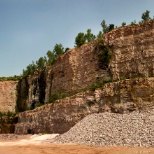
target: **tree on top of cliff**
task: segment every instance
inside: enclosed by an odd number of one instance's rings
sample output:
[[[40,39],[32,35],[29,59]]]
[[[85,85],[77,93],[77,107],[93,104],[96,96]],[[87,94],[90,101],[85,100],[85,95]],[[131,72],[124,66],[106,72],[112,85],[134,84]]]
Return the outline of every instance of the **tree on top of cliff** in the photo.
[[[85,34],[85,39],[86,37],[87,42],[91,42],[91,41],[95,40],[96,37],[94,37],[96,36],[91,33],[91,29],[88,29],[87,32],[87,34]]]
[[[86,38],[84,33],[80,32],[80,34],[79,32],[75,39],[75,43],[77,47],[79,47],[85,43],[86,42]]]
[[[37,70],[37,68],[36,64],[32,61],[32,64],[30,64],[26,67],[25,71],[23,68],[23,72],[22,76],[25,77],[33,73]]]
[[[52,65],[54,63],[55,59],[55,57],[54,53],[49,50],[48,50],[46,54],[47,56],[47,65]]]
[[[126,26],[126,22],[122,22],[122,27]]]
[[[102,41],[102,34],[103,36],[102,31],[99,31],[98,36],[97,34],[98,43],[101,39]]]
[[[55,56],[56,59],[58,56],[63,54],[64,52],[64,46],[63,48],[62,44],[56,44],[53,50],[53,52]]]
[[[114,29],[114,24],[109,24],[109,27],[106,23],[104,19],[101,23],[102,29],[103,29],[103,33],[106,33]]]
[[[143,21],[147,21],[151,20],[150,13],[150,11],[146,10],[142,15],[142,19]]]
[[[47,63],[46,57],[40,57],[38,61],[36,61],[36,64],[38,69],[43,69],[46,65],[46,61]]]

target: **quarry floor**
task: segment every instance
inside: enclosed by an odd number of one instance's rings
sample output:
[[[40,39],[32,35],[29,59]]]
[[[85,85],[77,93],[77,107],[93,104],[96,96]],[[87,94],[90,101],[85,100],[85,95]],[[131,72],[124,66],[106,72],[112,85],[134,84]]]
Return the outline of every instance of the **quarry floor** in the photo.
[[[50,143],[51,141],[56,135],[52,135],[47,134],[43,135],[24,135],[20,136],[16,139],[10,140],[0,139],[0,153],[3,154],[35,154],[33,153],[42,154],[154,154],[154,148],[136,147],[94,147],[77,145],[69,144],[52,144]]]

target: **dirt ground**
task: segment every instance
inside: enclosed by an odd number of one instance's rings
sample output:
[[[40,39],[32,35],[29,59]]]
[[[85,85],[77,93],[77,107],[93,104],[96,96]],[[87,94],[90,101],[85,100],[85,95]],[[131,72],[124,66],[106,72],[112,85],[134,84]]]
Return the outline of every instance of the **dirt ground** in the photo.
[[[49,141],[54,137],[42,136],[27,136],[23,137],[22,135],[22,137],[16,140],[12,141],[4,140],[0,140],[0,154],[154,154],[154,148],[143,148],[119,147],[95,147],[85,146],[66,144],[51,144]]]
[[[154,154],[154,148],[136,148],[118,147],[90,147],[86,146],[70,145],[52,145],[46,144],[48,145],[44,145],[38,144],[40,145],[35,145],[29,144],[31,145],[25,145],[5,146],[1,146],[0,149],[0,153],[3,154],[40,154]]]

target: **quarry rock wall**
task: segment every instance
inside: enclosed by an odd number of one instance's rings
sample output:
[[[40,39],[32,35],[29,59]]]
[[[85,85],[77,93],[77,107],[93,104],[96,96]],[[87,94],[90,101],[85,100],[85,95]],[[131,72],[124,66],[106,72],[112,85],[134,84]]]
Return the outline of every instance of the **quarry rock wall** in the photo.
[[[16,90],[18,82],[16,81],[1,81],[0,84],[0,112],[2,112],[2,113],[10,111],[11,112],[15,112],[16,104],[17,94],[17,90]]]
[[[139,25],[123,27],[114,30],[104,35],[104,43],[109,45],[113,47],[112,49],[113,51],[112,59],[110,63],[110,68],[114,79],[119,79],[124,77],[129,78],[138,76],[139,77],[150,77],[154,76],[154,25],[154,21],[150,21],[152,22],[143,23]]]
[[[106,112],[104,111],[119,113],[124,113],[131,112],[135,110],[143,110],[148,108],[152,108],[154,104],[154,78],[152,77],[150,78],[126,79],[126,80],[115,82],[105,84],[102,88],[91,91],[85,91],[64,99],[58,100],[51,104],[48,104],[30,111],[19,113],[18,118],[18,122],[15,128],[15,133],[19,134],[36,133],[63,133],[67,131],[84,117],[88,114]]]
[[[87,43],[78,48],[70,49],[58,58],[53,65],[37,71],[32,75],[19,81],[20,82],[8,81],[0,82],[0,112],[14,112],[16,108],[19,113],[19,120],[14,131],[19,134],[25,133],[62,133],[66,131],[88,114],[107,111],[121,113],[130,112],[139,109],[144,109],[144,107],[152,107],[154,102],[154,82],[153,78],[154,74],[154,21],[150,21],[139,25],[126,26],[119,28],[117,28],[108,33],[103,35],[104,45],[108,47],[111,54],[110,62],[104,67],[100,67],[99,54],[102,50],[99,46],[98,40],[91,43]],[[51,103],[50,98],[56,93],[61,93],[61,92],[69,95],[70,96]],[[92,85],[97,85],[104,82],[111,82],[106,84],[102,88],[91,91],[89,90]],[[41,107],[37,107],[44,104],[48,104]],[[30,109],[30,111],[25,111]]]
[[[97,41],[92,43],[85,44],[78,48],[71,49],[58,58],[54,65],[29,77],[27,83],[25,83],[25,78],[21,83],[21,88],[19,88],[19,91],[28,91],[22,104],[27,108],[35,108],[36,104],[41,103],[43,104],[49,102],[51,96],[56,92],[63,92],[68,94],[82,90],[89,87],[93,84],[105,81],[112,80],[119,80],[128,78],[143,77],[150,77],[154,76],[154,21],[151,21],[140,25],[126,26],[112,30],[112,31],[104,35],[103,34],[104,45],[110,46],[111,58],[110,62],[107,67],[103,68],[99,67],[99,60],[98,54],[100,51]],[[22,94],[20,99],[18,100],[23,100]],[[24,109],[20,110],[23,111]]]

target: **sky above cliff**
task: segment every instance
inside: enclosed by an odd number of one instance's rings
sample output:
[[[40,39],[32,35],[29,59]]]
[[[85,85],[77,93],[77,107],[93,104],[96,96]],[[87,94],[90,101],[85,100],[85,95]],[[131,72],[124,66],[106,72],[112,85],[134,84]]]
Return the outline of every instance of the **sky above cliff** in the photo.
[[[73,48],[74,46],[75,38],[80,31],[86,33],[86,30],[90,28],[93,34],[97,35],[100,30],[102,30],[101,25],[102,20],[105,20],[108,25],[112,23],[119,27],[123,21],[129,24],[135,20],[140,22],[142,13],[149,9],[151,18],[154,16],[154,0],[87,0],[0,0],[0,76],[9,76],[18,75],[22,74],[22,70],[26,68],[26,66],[39,59],[39,57],[45,56],[48,50],[53,50],[56,43],[61,43],[65,47]]]

